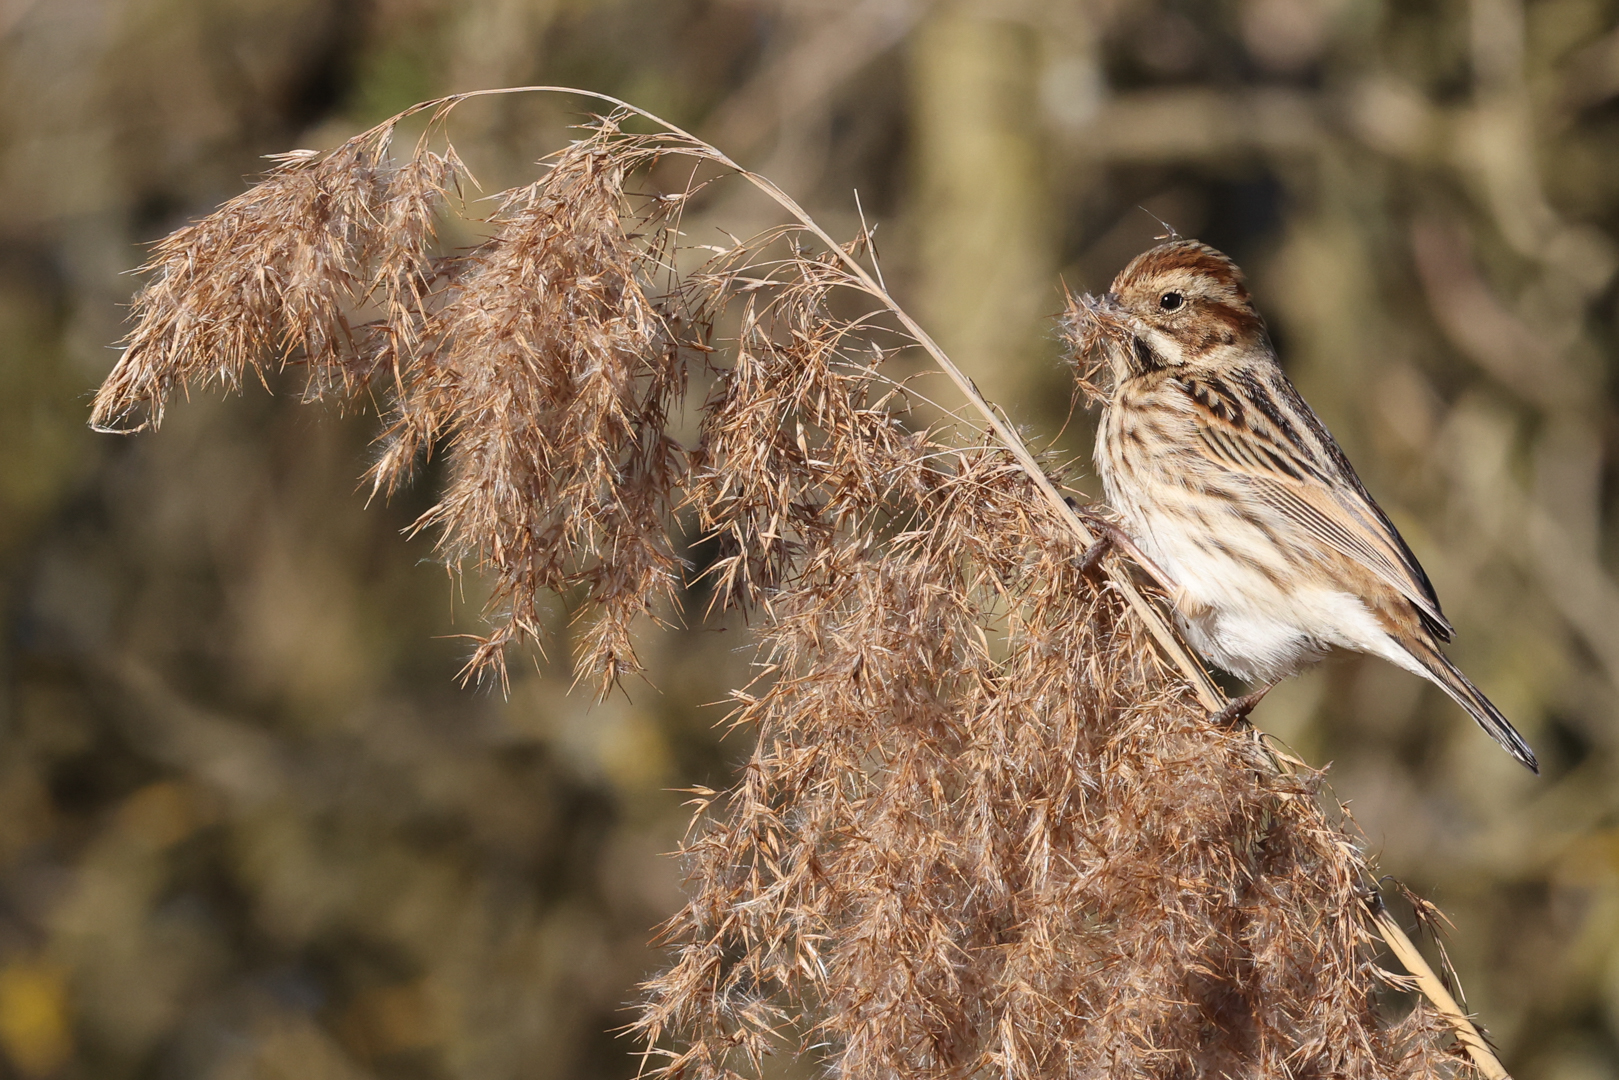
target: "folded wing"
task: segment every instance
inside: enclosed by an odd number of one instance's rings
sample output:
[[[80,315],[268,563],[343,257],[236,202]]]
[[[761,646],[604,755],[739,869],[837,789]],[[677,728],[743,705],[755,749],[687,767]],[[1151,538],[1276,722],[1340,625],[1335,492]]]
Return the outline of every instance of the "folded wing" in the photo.
[[[1450,641],[1453,629],[1441,610],[1431,582],[1395,527],[1374,501],[1323,424],[1286,379],[1278,373],[1274,379],[1247,378],[1182,380],[1185,390],[1199,406],[1198,449],[1211,465],[1242,477],[1260,499],[1327,548],[1358,563],[1411,602],[1428,630],[1442,641]]]

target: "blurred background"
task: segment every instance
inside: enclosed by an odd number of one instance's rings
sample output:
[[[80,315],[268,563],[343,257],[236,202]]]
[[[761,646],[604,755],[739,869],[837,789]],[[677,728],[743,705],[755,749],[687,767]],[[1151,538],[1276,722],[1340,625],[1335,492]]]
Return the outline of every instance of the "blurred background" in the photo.
[[[566,647],[514,660],[511,696],[455,684],[477,608],[460,602],[425,539],[399,534],[430,503],[433,478],[386,506],[357,491],[375,421],[298,401],[296,379],[175,405],[162,432],[121,439],[87,431],[88,396],[111,365],[143,245],[238,192],[270,152],[329,146],[417,100],[450,91],[541,81],[604,89],[683,123],[795,193],[836,233],[853,235],[857,189],[896,292],[1030,436],[1088,461],[1090,418],[1075,414],[1053,325],[1062,283],[1095,291],[1168,224],[1223,248],[1245,265],[1288,367],[1429,569],[1458,632],[1454,655],[1540,749],[1546,775],[1527,775],[1429,685],[1377,661],[1339,660],[1278,689],[1255,719],[1330,772],[1381,864],[1446,910],[1461,984],[1519,1078],[1619,1077],[1619,431],[1613,381],[1619,224],[1619,3],[1586,0],[0,0],[0,1074],[50,1077],[611,1078],[634,1074],[633,1045],[611,1033],[658,957],[649,930],[678,906],[682,787],[725,785],[746,741],[716,728],[725,691],[747,677],[742,627],[647,633],[651,680],[599,704],[569,693]],[[467,106],[451,131],[489,191],[528,180],[585,104],[523,97]]]

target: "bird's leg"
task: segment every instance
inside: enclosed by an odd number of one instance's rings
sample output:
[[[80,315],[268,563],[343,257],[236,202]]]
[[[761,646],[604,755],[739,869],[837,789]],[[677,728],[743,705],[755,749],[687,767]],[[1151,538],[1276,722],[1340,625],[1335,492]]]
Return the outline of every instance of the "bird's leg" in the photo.
[[[1252,711],[1276,684],[1272,683],[1253,692],[1232,699],[1224,707],[1210,714],[1210,722],[1217,727],[1233,728],[1245,720]]]
[[[1173,596],[1177,590],[1176,585],[1156,563],[1142,552],[1130,536],[1114,523],[1068,499],[1068,504],[1098,535],[1081,557],[1080,570],[1088,576],[1094,576],[1102,559],[1111,549],[1116,548],[1128,554],[1160,587]]]

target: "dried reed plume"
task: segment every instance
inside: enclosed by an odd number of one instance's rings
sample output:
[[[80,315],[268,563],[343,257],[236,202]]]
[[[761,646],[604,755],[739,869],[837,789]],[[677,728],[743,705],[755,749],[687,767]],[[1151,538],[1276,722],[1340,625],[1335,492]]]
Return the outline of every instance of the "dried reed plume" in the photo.
[[[464,175],[452,149],[391,164],[386,152],[401,115],[327,153],[287,156],[253,189],[157,246],[125,353],[95,400],[96,426],[157,424],[172,390],[301,362],[312,394],[380,397],[388,421],[372,483],[390,491],[436,446],[449,455],[447,490],[420,524],[438,526],[447,559],[489,573],[494,595],[470,671],[497,670],[509,642],[539,636],[541,597],[561,593],[587,627],[578,662],[605,687],[636,667],[631,629],[670,608],[682,574],[673,518],[688,509],[722,553],[711,568],[717,600],[761,615],[760,679],[738,692],[734,718],[758,743],[733,791],[706,792],[688,849],[689,904],[665,929],[674,963],[649,985],[637,1026],[664,1075],[709,1080],[759,1074],[769,1053],[808,1054],[845,1077],[1319,1076],[1505,1075],[1392,920],[1369,904],[1371,872],[1314,772],[1206,719],[1218,696],[1114,557],[1089,578],[1077,559],[1089,537],[1037,460],[883,288],[866,233],[840,247],[777,188],[677,128],[629,135],[618,101],[532,185],[504,194],[487,242],[454,259],[433,254],[434,223]],[[788,224],[692,265],[675,226],[703,184],[738,174],[787,210]],[[975,409],[923,423],[915,389],[893,381],[893,357],[922,349]],[[683,447],[669,433],[692,374],[711,382],[695,446]],[[669,194],[632,194],[669,158],[693,159],[701,178]],[[1432,999],[1395,1018],[1377,999],[1383,986],[1420,986]],[[1076,306],[1070,327],[1081,354],[1107,329]],[[1392,976],[1373,961],[1380,933],[1416,976]],[[418,107],[437,131],[459,97]]]

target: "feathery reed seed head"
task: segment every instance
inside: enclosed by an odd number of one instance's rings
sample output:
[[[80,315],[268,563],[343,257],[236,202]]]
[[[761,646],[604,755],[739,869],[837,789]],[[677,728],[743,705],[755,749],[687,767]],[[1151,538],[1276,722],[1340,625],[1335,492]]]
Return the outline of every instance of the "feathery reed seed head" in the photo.
[[[1424,1005],[1396,1020],[1382,1013],[1364,892],[1370,876],[1351,835],[1325,808],[1316,774],[1281,770],[1253,735],[1216,729],[1115,587],[1081,574],[1073,534],[1021,465],[953,415],[928,425],[889,371],[896,352],[915,345],[887,294],[854,269],[870,238],[836,249],[804,218],[681,271],[675,226],[689,195],[633,196],[626,184],[669,154],[732,172],[728,158],[680,133],[628,135],[608,116],[552,161],[541,180],[504,195],[488,241],[456,259],[432,253],[433,221],[463,172],[452,151],[387,163],[393,120],[329,153],[284,159],[258,186],[158,245],[125,354],[96,399],[95,423],[159,421],[170,392],[296,361],[308,365],[313,393],[380,393],[390,415],[372,483],[389,491],[436,445],[450,456],[445,492],[418,525],[439,529],[445,555],[491,575],[491,630],[472,656],[473,671],[497,666],[510,641],[539,635],[541,597],[562,593],[588,621],[579,658],[604,689],[635,666],[632,627],[671,604],[683,573],[674,517],[687,510],[722,552],[710,568],[717,602],[762,613],[758,680],[737,692],[732,722],[757,740],[735,789],[707,796],[686,852],[689,902],[664,930],[674,961],[650,983],[636,1027],[668,1077],[757,1076],[771,1052],[813,1053],[844,1077],[952,1080],[991,1071],[1006,1078],[1249,1076],[1409,1077],[1469,1072]],[[712,378],[696,445],[682,448],[670,432],[694,367]],[[1079,359],[1107,347],[1108,327],[1093,305],[1072,301],[1067,326]],[[728,351],[714,344],[718,326],[734,328]]]

